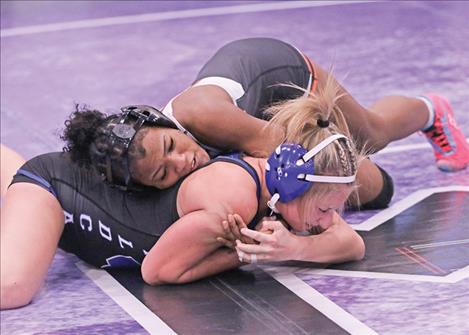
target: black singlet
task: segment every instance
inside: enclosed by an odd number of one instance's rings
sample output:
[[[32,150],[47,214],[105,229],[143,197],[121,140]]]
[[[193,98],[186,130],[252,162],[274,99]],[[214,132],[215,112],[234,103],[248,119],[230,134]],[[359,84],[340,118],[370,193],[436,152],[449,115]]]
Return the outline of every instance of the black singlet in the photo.
[[[153,246],[161,235],[179,218],[176,206],[177,193],[184,178],[172,187],[164,190],[150,189],[141,192],[129,193],[109,186],[92,170],[81,168],[72,162],[67,153],[49,153],[32,158],[20,168],[11,183],[26,182],[36,184],[50,191],[58,200],[65,214],[65,226],[59,242],[59,247],[76,255],[88,263],[101,268],[114,267],[139,266],[146,254]],[[220,157],[209,162],[208,165],[221,160],[236,164],[247,170],[256,182],[258,199],[260,194],[260,182],[255,170],[243,160],[232,157]],[[257,216],[250,224],[251,229],[258,220]]]
[[[293,99],[305,94],[303,91],[289,87],[279,85],[282,84],[293,84],[302,88],[308,92],[314,91],[317,84],[317,78],[313,64],[309,59],[293,46],[280,40],[269,38],[249,38],[231,42],[225,45],[216,52],[201,69],[191,86],[215,85],[226,91],[236,106],[253,116],[260,119],[269,119],[268,115],[264,113],[264,109],[273,103],[287,99]],[[174,114],[172,103],[175,97],[167,103],[162,112],[174,122],[179,129],[199,144],[213,157],[224,153],[217,148],[209,146],[199,140],[179,123]]]
[[[312,81],[316,79],[311,62],[297,49],[291,45],[280,40],[269,38],[249,38],[231,42],[220,48],[199,72],[194,82],[194,84],[205,78],[214,77],[228,78],[240,84],[244,90],[244,94],[236,100],[236,105],[251,115],[264,120],[266,116],[262,113],[264,108],[275,102],[287,99],[291,99],[301,96],[304,92],[284,86],[278,84],[294,84],[308,90],[312,88]]]

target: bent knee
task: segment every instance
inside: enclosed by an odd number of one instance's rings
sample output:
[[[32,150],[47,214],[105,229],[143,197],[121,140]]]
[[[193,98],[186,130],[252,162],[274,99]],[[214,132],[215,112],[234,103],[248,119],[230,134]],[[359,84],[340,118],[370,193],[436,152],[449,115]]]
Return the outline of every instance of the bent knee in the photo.
[[[383,179],[383,185],[381,190],[379,194],[372,200],[360,205],[360,209],[380,209],[387,208],[391,201],[394,194],[394,185],[392,177],[382,168],[378,165],[376,165],[380,171]]]
[[[364,151],[368,154],[376,153],[384,148],[391,142],[391,138],[387,131],[389,127],[381,116],[375,113],[369,113],[367,119],[362,122],[362,126],[360,134],[358,137],[359,142],[358,144],[366,150]]]

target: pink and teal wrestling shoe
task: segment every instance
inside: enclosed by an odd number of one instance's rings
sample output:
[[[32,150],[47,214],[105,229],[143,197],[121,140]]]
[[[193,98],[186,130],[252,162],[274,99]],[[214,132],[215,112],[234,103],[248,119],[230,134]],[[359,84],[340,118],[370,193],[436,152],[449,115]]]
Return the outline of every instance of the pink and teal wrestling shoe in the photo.
[[[445,97],[433,94],[427,94],[421,97],[429,102],[433,108],[435,117],[432,125],[427,129],[422,131],[433,148],[436,160],[437,167],[441,170],[447,172],[455,172],[466,168],[469,163],[469,146],[464,135],[454,119],[453,112],[451,107],[448,101]]]

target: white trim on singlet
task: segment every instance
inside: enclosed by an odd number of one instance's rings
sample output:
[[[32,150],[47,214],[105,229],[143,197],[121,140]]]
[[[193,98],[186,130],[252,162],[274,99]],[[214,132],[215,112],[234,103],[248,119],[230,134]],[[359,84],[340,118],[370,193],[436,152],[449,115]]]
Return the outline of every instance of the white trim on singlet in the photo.
[[[207,150],[212,152],[213,153],[218,153],[222,152],[218,149],[214,147],[206,145],[201,142],[191,133],[184,127],[180,124],[173,114],[172,101],[179,95],[177,95],[170,100],[164,108],[163,107],[162,113],[173,121],[180,131],[182,132],[193,140],[202,147]]]
[[[234,104],[238,107],[237,100],[243,96],[245,92],[241,84],[231,79],[223,77],[214,76],[210,77],[206,77],[200,80],[193,85],[193,87],[198,86],[209,85],[213,85],[217,86],[221,88],[227,92],[231,98]]]
[[[180,131],[187,135],[192,139],[198,142],[196,138],[186,129],[180,124],[178,120],[174,117],[173,112],[172,104],[173,100],[178,96],[175,96],[170,100],[164,108],[163,107],[162,113],[173,121],[176,125]]]

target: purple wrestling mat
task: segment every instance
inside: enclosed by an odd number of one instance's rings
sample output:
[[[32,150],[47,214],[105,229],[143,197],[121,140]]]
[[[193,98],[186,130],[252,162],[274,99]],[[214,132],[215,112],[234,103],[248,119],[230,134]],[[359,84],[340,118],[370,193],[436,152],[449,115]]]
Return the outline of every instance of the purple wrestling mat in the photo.
[[[336,75],[353,96],[365,106],[382,96],[391,94],[416,95],[430,91],[446,95],[453,104],[455,115],[465,135],[469,137],[469,48],[469,3],[462,1],[395,2],[307,1],[271,2],[253,1],[1,1],[1,141],[28,158],[44,152],[61,149],[60,132],[64,121],[77,101],[108,112],[132,103],[161,106],[191,83],[203,63],[221,46],[231,40],[256,36],[274,37],[290,42],[325,67],[334,65]],[[304,263],[289,263],[273,266],[248,266],[188,285],[156,287],[145,286],[137,272],[107,272],[90,268],[73,256],[58,251],[44,288],[29,307],[0,312],[2,334],[380,334],[467,334],[469,330],[468,308],[469,304],[469,171],[447,174],[437,170],[431,149],[422,136],[413,136],[395,143],[372,157],[394,177],[396,195],[389,210],[347,213],[347,218],[364,237],[367,245],[365,261],[326,268]]]

